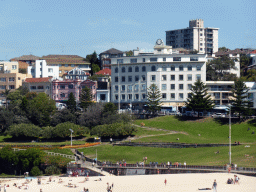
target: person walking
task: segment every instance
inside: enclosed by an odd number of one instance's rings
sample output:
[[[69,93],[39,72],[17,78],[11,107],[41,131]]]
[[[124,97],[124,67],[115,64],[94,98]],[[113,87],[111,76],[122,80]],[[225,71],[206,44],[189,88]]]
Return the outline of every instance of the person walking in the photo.
[[[216,178],[213,183],[213,184],[212,188],[214,192],[217,192],[217,185]]]
[[[166,178],[164,181],[166,187],[167,182]]]

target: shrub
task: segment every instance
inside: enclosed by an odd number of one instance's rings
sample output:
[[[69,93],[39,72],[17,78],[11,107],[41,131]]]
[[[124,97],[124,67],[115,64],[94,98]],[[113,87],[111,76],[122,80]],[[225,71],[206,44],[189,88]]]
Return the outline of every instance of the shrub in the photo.
[[[21,123],[23,124],[17,124],[11,125],[7,131],[7,135],[8,134],[14,137],[15,138],[22,138],[35,137],[39,137],[40,133],[40,128],[38,126],[31,124],[27,124]]]
[[[60,169],[53,165],[50,166],[45,169],[45,173],[48,175],[60,174],[61,173]]]
[[[42,173],[38,167],[36,166],[34,166],[31,170],[30,172],[32,176],[38,176],[42,174]]]

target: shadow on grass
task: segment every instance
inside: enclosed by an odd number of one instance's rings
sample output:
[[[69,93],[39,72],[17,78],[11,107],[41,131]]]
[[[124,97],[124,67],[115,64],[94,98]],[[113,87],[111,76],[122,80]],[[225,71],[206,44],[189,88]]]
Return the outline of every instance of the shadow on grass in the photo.
[[[199,120],[204,118],[205,117],[200,117],[186,116],[175,116],[173,117],[180,121],[194,121]]]
[[[228,125],[229,123],[229,118],[214,118],[214,121],[219,124],[224,125]],[[234,124],[240,123],[244,121],[241,119],[239,121],[239,118],[231,118],[231,123]]]
[[[37,142],[65,142],[70,140],[70,137],[62,138],[45,139],[44,138],[40,139],[39,139],[35,137],[31,137],[23,138],[25,137],[21,138],[13,137],[11,138],[4,138],[3,141],[6,142],[32,142],[30,143]],[[81,136],[77,137],[72,137],[73,141],[83,139],[84,137],[85,136]]]

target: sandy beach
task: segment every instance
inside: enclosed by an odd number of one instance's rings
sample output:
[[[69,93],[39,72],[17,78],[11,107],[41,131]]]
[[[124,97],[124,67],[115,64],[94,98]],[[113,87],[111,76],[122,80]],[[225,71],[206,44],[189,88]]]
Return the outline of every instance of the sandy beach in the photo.
[[[52,182],[49,182],[49,177],[42,177],[42,184],[38,186],[37,179],[33,179],[30,183],[24,185],[29,185],[29,189],[25,191],[41,192],[40,191],[41,188],[43,192],[81,192],[84,187],[89,189],[89,192],[96,192],[107,191],[107,183],[114,184],[113,192],[182,192],[188,192],[199,191],[198,188],[211,188],[215,178],[217,181],[217,192],[256,192],[256,177],[252,177],[241,175],[236,174],[240,179],[239,184],[226,184],[227,178],[234,178],[234,174],[222,173],[199,173],[197,174],[179,174],[157,175],[129,176],[110,176],[106,177],[102,176],[96,177],[89,177],[89,181],[83,182],[85,177],[52,177]],[[14,192],[23,191],[25,187],[21,185],[27,180],[23,179],[12,179],[9,181],[6,179],[0,179],[5,181],[1,183],[2,189],[4,184],[9,184],[9,187],[7,187],[7,192]],[[22,186],[20,190],[12,185],[17,182],[17,186]],[[73,187],[67,187],[68,183],[71,183]],[[59,178],[61,178],[63,182],[59,184]],[[102,181],[94,181],[99,179],[100,177]],[[165,179],[167,180],[167,184],[164,183]],[[77,187],[73,188],[75,184]]]

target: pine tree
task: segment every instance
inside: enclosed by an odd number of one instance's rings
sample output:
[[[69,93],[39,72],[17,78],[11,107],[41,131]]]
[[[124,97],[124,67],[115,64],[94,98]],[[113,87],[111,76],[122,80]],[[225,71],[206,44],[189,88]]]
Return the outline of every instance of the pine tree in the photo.
[[[148,105],[149,109],[148,110],[153,113],[153,116],[155,116],[158,110],[159,111],[161,109],[161,105],[160,107],[161,102],[160,101],[162,98],[161,92],[159,90],[156,84],[152,84],[148,89],[147,97]]]
[[[204,84],[201,80],[197,80],[194,84],[191,89],[191,93],[188,96],[187,102],[185,102],[187,108],[192,110],[198,112],[198,118],[199,116],[199,112],[207,111],[212,109],[214,105],[211,99],[210,100],[210,96],[207,92],[208,90]]]
[[[80,96],[80,106],[85,109],[92,103],[92,98],[91,89],[86,86],[84,87],[86,88],[83,88],[81,93]]]
[[[232,99],[232,109],[230,109],[234,112],[238,112],[239,114],[239,118],[240,120],[241,113],[248,113],[249,110],[250,112],[250,105],[247,99],[247,95],[249,90],[246,86],[244,82],[240,79],[236,80],[232,90],[232,95],[234,99]]]
[[[73,93],[71,92],[69,95],[67,103],[67,107],[71,112],[75,112],[76,110],[76,101]]]

